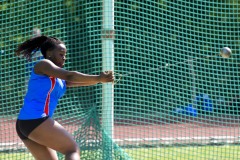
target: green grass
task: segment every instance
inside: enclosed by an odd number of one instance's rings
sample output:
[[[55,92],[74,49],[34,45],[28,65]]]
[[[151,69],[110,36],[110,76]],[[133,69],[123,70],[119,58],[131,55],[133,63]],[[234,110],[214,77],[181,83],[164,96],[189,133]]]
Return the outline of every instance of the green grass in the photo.
[[[31,154],[23,152],[19,152],[21,153],[0,153],[0,160],[34,160],[34,159],[31,155]]]
[[[240,158],[240,146],[203,146],[199,147],[195,146],[190,146],[192,147],[176,147],[154,148],[146,148],[128,149],[124,149],[124,150],[132,159],[133,160],[239,160]],[[30,154],[23,152],[21,153],[0,153],[0,159],[3,160],[34,160]]]
[[[125,152],[127,152],[130,157],[134,160],[240,160],[240,146],[203,146],[199,147],[195,146],[190,146],[192,147],[175,147],[155,148],[126,149]]]

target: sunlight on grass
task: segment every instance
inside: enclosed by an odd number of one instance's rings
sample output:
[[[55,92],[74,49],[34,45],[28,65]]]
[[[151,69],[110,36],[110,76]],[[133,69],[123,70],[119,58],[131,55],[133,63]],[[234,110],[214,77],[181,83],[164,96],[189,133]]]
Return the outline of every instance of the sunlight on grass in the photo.
[[[193,147],[176,147],[156,148],[148,148],[128,149],[123,150],[126,151],[130,157],[134,160],[236,160],[240,159],[240,146],[209,146],[195,147],[191,146]]]
[[[0,153],[0,160],[34,160],[34,159],[30,153],[20,152],[22,153]]]
[[[124,150],[132,159],[133,160],[236,160],[240,159],[240,146],[203,146],[199,147],[195,146],[191,146],[187,147],[174,147],[152,148],[142,148],[124,149]],[[3,160],[34,160],[30,153],[22,152],[20,153],[0,153],[0,159]],[[89,151],[92,152],[94,151]]]

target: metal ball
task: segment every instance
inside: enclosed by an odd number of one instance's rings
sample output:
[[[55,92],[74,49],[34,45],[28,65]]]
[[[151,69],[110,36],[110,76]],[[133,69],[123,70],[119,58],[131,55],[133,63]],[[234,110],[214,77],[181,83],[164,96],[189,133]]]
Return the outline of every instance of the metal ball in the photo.
[[[231,56],[232,51],[231,50],[229,47],[223,47],[220,52],[220,56],[224,58],[230,58]]]

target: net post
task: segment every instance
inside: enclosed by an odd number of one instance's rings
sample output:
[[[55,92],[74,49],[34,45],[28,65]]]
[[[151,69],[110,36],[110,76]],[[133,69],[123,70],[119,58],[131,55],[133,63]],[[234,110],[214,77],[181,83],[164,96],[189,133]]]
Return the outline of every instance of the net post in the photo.
[[[193,58],[189,58],[188,61],[188,63],[191,74],[192,79],[191,84],[192,89],[191,92],[192,106],[195,107],[197,106],[195,106],[196,92],[196,78],[194,68],[193,61],[195,60]]]
[[[113,83],[105,83],[107,84],[103,84],[102,93],[102,123],[103,129],[102,133],[103,143],[103,157],[101,157],[105,160],[112,160],[113,158],[113,141],[112,141],[114,134],[114,87]],[[102,34],[102,38],[101,36],[102,42],[102,70],[105,71],[110,71],[108,70],[114,71],[114,17],[114,0],[103,0],[103,11]]]

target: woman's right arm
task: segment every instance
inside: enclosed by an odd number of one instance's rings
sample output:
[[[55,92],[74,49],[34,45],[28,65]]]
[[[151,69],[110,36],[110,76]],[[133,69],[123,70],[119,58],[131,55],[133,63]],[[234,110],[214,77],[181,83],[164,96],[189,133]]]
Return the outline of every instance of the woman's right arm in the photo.
[[[57,66],[52,62],[50,60],[44,59],[37,63],[34,68],[34,72],[37,74],[51,76],[49,77],[54,77],[62,79],[68,81],[78,83],[90,83],[88,82],[95,83],[101,83],[112,82],[114,81],[114,77],[112,73],[113,72],[108,72],[111,73],[105,76],[95,75],[91,75],[82,73],[75,71],[68,71]]]

